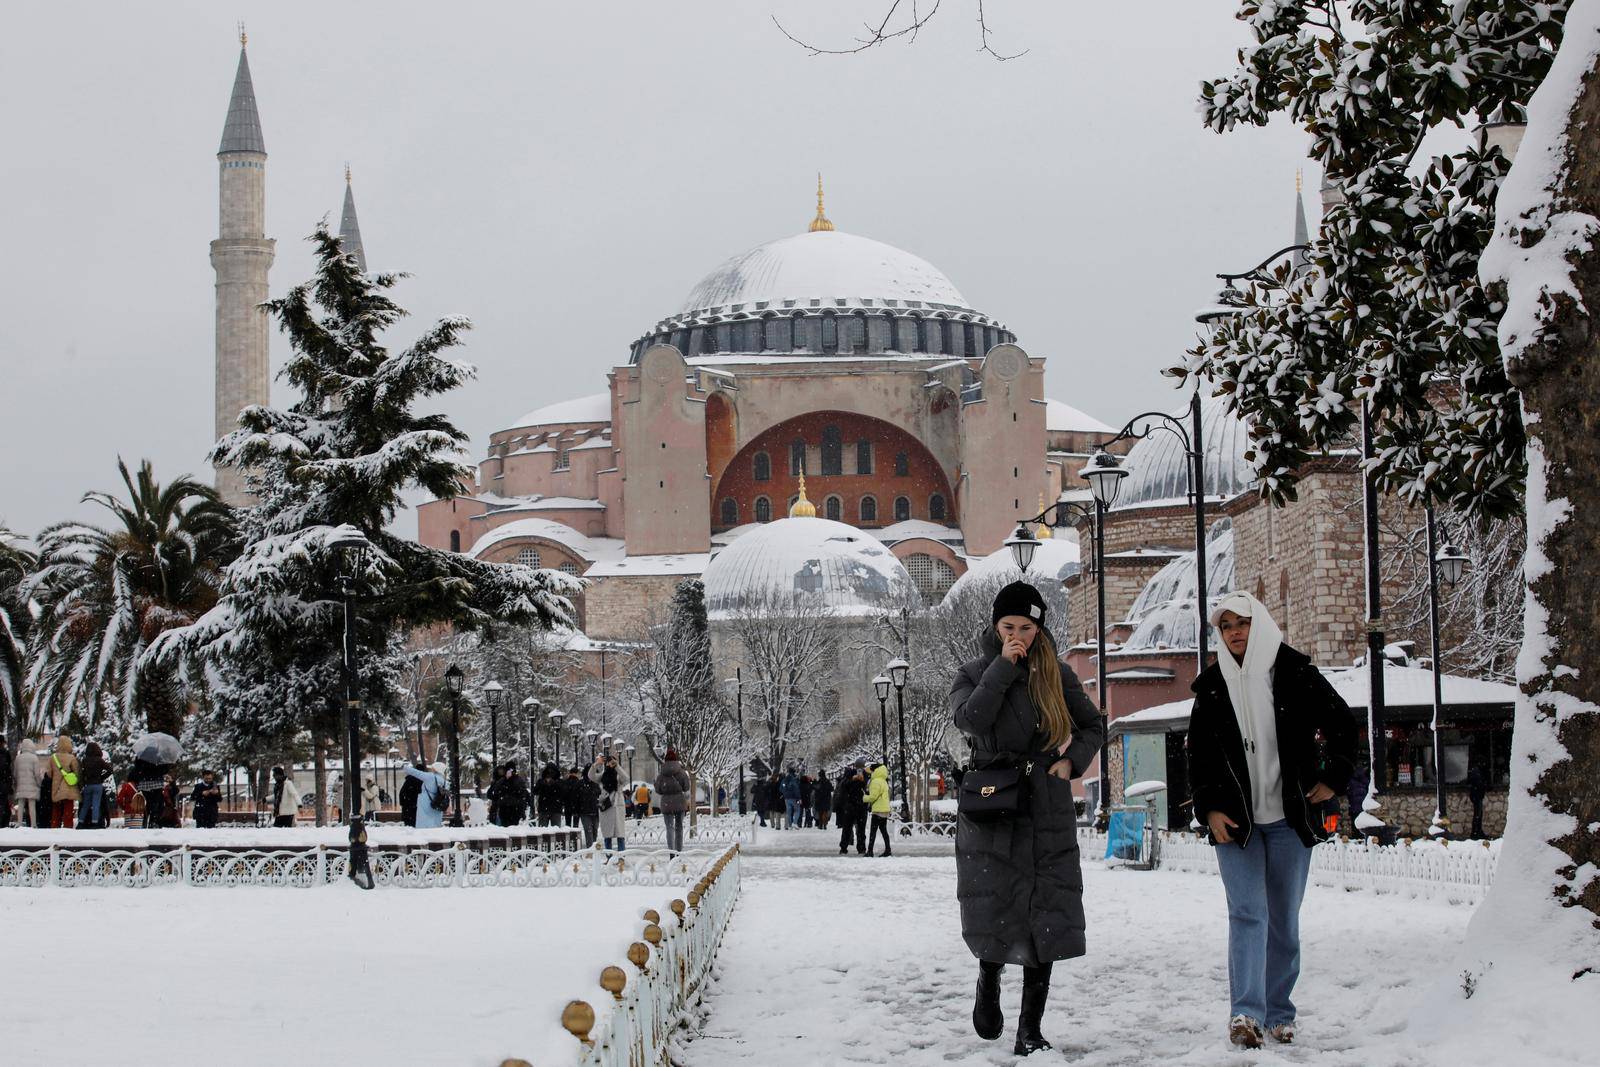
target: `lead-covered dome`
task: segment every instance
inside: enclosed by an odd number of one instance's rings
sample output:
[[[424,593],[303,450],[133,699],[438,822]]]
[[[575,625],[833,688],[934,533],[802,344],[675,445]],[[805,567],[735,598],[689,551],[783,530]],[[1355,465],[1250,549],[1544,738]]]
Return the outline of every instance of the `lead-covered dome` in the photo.
[[[713,557],[702,574],[709,617],[726,618],[747,606],[766,602],[776,607],[798,594],[816,596],[820,603],[839,616],[857,616],[883,610],[896,590],[910,584],[909,575],[899,560],[876,537],[843,523],[819,518],[794,518],[763,524],[740,537]]]
[[[1112,510],[1144,506],[1157,506],[1188,503],[1189,463],[1182,440],[1173,432],[1157,427],[1129,451],[1122,464],[1127,471]],[[1202,401],[1202,429],[1206,499],[1213,501],[1230,499],[1254,486],[1254,474],[1245,454],[1250,444],[1245,422],[1227,410],[1227,402],[1219,396]],[[1187,411],[1175,414],[1188,430],[1191,421]]]

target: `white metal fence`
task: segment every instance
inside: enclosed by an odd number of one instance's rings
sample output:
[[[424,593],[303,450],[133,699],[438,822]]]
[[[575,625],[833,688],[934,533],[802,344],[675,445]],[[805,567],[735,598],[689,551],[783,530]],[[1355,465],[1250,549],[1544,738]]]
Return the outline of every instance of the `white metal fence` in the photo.
[[[347,876],[348,853],[330,848],[211,851],[183,847],[167,850],[113,849],[72,849],[16,850],[0,852],[0,887],[97,887],[142,888],[179,885],[197,887],[260,886],[306,888],[336,883]],[[389,851],[375,847],[369,857],[375,885],[402,888],[505,886],[690,886],[718,856],[710,850],[687,851],[674,856],[663,850],[637,849],[615,852],[596,848],[574,852],[511,848],[472,849],[460,845]]]
[[[1310,881],[1319,886],[1393,894],[1474,905],[1482,900],[1494,880],[1500,842],[1468,841],[1449,842],[1415,841],[1382,846],[1365,841],[1336,839],[1317,844],[1312,851]],[[1182,832],[1160,831],[1159,867],[1217,874],[1216,848],[1203,837]],[[1104,837],[1100,836],[1100,848],[1103,853]]]
[[[635,940],[628,950],[629,967],[609,966],[599,973],[600,996],[612,1009],[599,1023],[593,1006],[587,1000],[574,1000],[565,1007],[561,1024],[583,1044],[578,1061],[584,1067],[651,1067],[666,1062],[669,1041],[686,1011],[695,1003],[718,950],[740,889],[740,857],[737,845],[697,869],[703,871],[690,891],[643,914]]]
[[[754,814],[742,815],[735,814],[701,815],[693,819],[686,813],[684,824],[684,845],[727,845],[737,843],[754,844],[757,818]],[[666,844],[664,817],[657,816],[628,822],[626,840],[631,844]]]

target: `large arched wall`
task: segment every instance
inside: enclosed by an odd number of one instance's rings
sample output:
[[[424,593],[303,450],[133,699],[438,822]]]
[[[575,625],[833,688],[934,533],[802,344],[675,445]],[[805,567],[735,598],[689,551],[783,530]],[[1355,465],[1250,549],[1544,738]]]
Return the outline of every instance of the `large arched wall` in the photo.
[[[790,498],[795,495],[798,480],[791,472],[791,447],[796,440],[805,442],[807,495],[824,518],[829,496],[840,500],[839,520],[864,529],[887,527],[897,521],[894,504],[901,497],[909,503],[909,518],[935,521],[952,528],[959,525],[954,496],[948,478],[931,452],[915,436],[884,420],[843,411],[817,411],[792,418],[766,430],[738,452],[718,477],[711,501],[711,526],[716,532],[756,520],[756,499],[765,496],[771,504],[770,519],[786,518]],[[838,473],[824,473],[823,438],[836,429],[842,455]],[[763,482],[755,478],[757,453],[767,455],[770,477]],[[858,441],[868,441],[870,472],[858,468]],[[877,512],[871,520],[862,518],[862,501],[870,496]],[[726,522],[723,510],[727,499],[735,502],[735,522]],[[932,519],[934,496],[943,498],[944,517]],[[905,473],[897,474],[896,459],[901,453],[906,456]]]

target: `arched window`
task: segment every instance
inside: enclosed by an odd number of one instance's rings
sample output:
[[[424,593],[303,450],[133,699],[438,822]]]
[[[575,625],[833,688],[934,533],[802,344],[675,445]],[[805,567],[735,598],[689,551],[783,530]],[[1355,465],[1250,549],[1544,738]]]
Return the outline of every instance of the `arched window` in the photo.
[[[894,520],[898,522],[910,520],[911,515],[911,507],[909,499],[903,496],[895,498],[894,505]]]
[[[840,497],[836,495],[830,495],[825,499],[824,508],[824,517],[833,521],[841,521],[842,511],[842,502]]]
[[[915,329],[914,340],[914,351],[918,353],[924,353],[928,351],[927,324],[925,319],[921,316],[913,316],[913,324]]]
[[[451,530],[449,539],[450,551],[457,552],[461,552],[461,536],[459,530]]]
[[[761,333],[759,350],[764,352],[775,349],[775,316],[768,314],[761,319]]]
[[[895,457],[894,466],[894,475],[901,477],[909,476],[909,458],[907,452],[898,452]]]
[[[863,353],[868,350],[868,321],[865,312],[859,310],[853,314],[851,321],[851,347],[854,352]]]
[[[949,318],[942,317],[938,320],[939,330],[939,350],[943,353],[950,354],[954,352],[951,325]]]
[[[677,348],[681,353],[688,351],[688,345],[689,331],[686,329],[677,330],[673,335],[673,346]]]
[[[771,462],[769,454],[763,451],[755,454],[752,463],[753,468],[752,475],[754,481],[763,482],[770,480],[771,474]]]
[[[707,354],[716,353],[718,349],[716,335],[716,330],[714,326],[708,325],[701,331],[697,331],[703,333],[703,340],[701,348],[701,352]]]
[[[838,338],[837,317],[833,312],[829,311],[822,316],[822,333],[821,350],[825,353],[838,353]]]
[[[755,320],[749,320],[736,324],[739,341],[736,350],[746,352],[755,352],[760,351],[760,323]]]
[[[517,562],[522,565],[537,568],[541,566],[540,552],[536,547],[528,546],[519,549],[517,556]]]
[[[790,349],[796,351],[802,351],[806,349],[804,317],[801,313],[797,312],[791,318],[792,333]]]
[[[842,441],[839,427],[829,425],[822,430],[820,474],[824,476],[842,475]]]
[[[862,524],[873,524],[877,522],[877,504],[875,498],[869,494],[861,498],[859,505],[859,516]]]
[[[928,506],[929,516],[932,521],[944,521],[946,517],[945,499],[941,494],[935,493],[930,496]]]
[[[732,527],[738,525],[738,504],[731,496],[723,500],[721,504],[721,524],[726,527]]]
[[[965,354],[969,356],[976,356],[984,354],[978,350],[976,332],[974,324],[967,321],[964,325],[964,336]]]
[[[863,438],[858,440],[856,447],[856,466],[858,475],[870,475],[872,471],[872,448],[870,439]]]
[[[883,317],[886,329],[886,340],[884,346],[884,351],[898,351],[898,343],[896,335],[896,322],[892,312],[885,311]]]
[[[943,561],[923,553],[916,553],[905,558],[903,562],[908,574],[926,604],[934,604],[941,600],[954,583],[956,577],[952,569]]]
[[[558,570],[568,575],[575,576],[579,575],[579,568],[575,563],[569,562],[563,562],[558,566]]]
[[[790,446],[790,476],[797,476],[806,472],[806,445],[802,439],[795,439]]]
[[[768,497],[764,496],[759,496],[754,503],[754,511],[755,521],[759,523],[766,523],[771,521],[771,503]]]

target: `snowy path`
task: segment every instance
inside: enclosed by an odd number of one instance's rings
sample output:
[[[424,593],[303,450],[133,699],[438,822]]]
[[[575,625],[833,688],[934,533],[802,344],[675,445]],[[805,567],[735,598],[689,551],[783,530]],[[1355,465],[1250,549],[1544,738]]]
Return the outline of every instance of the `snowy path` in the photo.
[[[1427,983],[1447,965],[1471,914],[1466,908],[1312,888],[1301,916],[1305,967],[1297,993],[1302,1044],[1250,1054],[1231,1049],[1224,1036],[1227,1002],[1225,909],[1220,881],[1209,875],[1108,871],[1093,862],[1085,864],[1090,956],[1057,965],[1044,1031],[1058,1049],[1028,1062],[1072,1062],[1099,1067],[1146,1065],[1314,1064],[1365,1067],[1431,1064],[1428,1052],[1393,1037]],[[924,856],[877,858],[767,854],[765,846],[744,859],[742,896],[721,951],[703,1034],[684,1046],[676,1062],[688,1067],[866,1064],[924,1065],[1009,1063],[1021,973],[1007,969],[1003,1002],[1008,1025],[1002,1042],[984,1043],[972,1034],[969,1017],[975,965],[959,937],[953,858]]]

